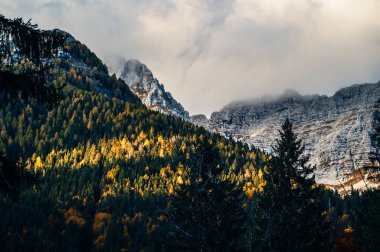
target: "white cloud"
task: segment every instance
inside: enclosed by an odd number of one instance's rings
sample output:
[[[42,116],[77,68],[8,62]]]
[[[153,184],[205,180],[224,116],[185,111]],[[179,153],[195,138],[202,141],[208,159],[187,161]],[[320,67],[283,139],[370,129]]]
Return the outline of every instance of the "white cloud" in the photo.
[[[43,28],[60,28],[71,33],[94,51],[111,66],[117,62],[117,57],[137,58],[146,64],[173,95],[192,113],[210,113],[220,108],[233,100],[251,98],[270,93],[279,93],[288,88],[292,88],[304,93],[317,93],[331,94],[339,88],[354,83],[377,81],[380,79],[380,19],[378,13],[380,9],[380,0],[304,0],[270,0],[266,1],[254,0],[147,0],[135,1],[115,0],[111,1],[91,0],[68,0],[64,1],[52,0],[1,0],[0,7],[4,14],[11,17],[31,18]]]

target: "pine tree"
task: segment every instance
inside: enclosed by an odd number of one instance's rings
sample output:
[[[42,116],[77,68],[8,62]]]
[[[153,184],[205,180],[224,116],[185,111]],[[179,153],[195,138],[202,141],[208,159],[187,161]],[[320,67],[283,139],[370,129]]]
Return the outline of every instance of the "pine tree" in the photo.
[[[10,94],[14,98],[21,91],[21,97],[25,100],[32,96],[37,98],[40,101],[52,103],[61,98],[63,86],[57,87],[48,82],[46,77],[50,64],[43,62],[43,58],[50,58],[58,53],[58,48],[62,48],[66,39],[66,35],[58,30],[50,31],[44,31],[37,28],[37,25],[32,25],[30,21],[24,22],[21,18],[9,19],[0,14],[0,88]],[[21,61],[26,61],[32,64],[23,64],[22,71],[15,69],[15,65],[20,65]],[[17,54],[19,59],[15,62],[14,58]]]
[[[307,164],[309,157],[303,154],[305,149],[300,139],[299,141],[293,131],[292,123],[286,119],[274,150],[272,159],[268,165],[268,169],[264,176],[267,182],[264,188],[264,192],[258,196],[258,207],[255,218],[254,243],[255,250],[262,251],[308,251],[318,248],[316,247],[318,220],[317,190],[312,188],[315,183],[313,175],[311,175],[314,168]]]
[[[361,245],[364,251],[380,251],[380,217],[379,213],[380,209],[380,189],[370,189],[365,191],[359,196],[358,192],[352,195],[347,199],[351,202],[356,201],[350,212],[352,216],[352,231],[356,237],[355,242]]]
[[[197,146],[194,154],[191,158],[194,165],[190,172],[189,177],[190,183],[183,183],[171,201],[173,207],[169,212],[169,216],[171,223],[172,234],[169,238],[171,242],[168,247],[172,249],[191,251],[234,251],[239,250],[239,239],[245,231],[244,224],[245,219],[244,214],[242,189],[238,186],[230,181],[222,177],[222,169],[219,162],[220,160],[219,152],[215,146],[206,136]]]
[[[18,162],[9,160],[5,154],[0,153],[0,193],[4,193],[5,195],[9,195],[13,200],[17,200],[21,191],[33,182],[34,178],[30,172],[28,171]]]

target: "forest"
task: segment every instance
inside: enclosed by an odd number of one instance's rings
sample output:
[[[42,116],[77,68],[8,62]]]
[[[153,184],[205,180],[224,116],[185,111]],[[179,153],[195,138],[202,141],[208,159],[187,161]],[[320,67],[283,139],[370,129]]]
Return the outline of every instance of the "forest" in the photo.
[[[302,142],[294,133],[292,122],[287,119],[279,130],[278,140],[273,153],[269,154],[258,149],[207,131],[182,119],[147,109],[123,81],[110,74],[105,64],[92,52],[69,34],[59,30],[45,31],[21,19],[10,19],[0,16],[0,212],[0,241],[2,251],[380,251],[380,190],[370,189],[363,192],[354,191],[343,196],[325,186],[316,184],[313,175],[314,167],[310,166]],[[373,165],[367,168],[378,181],[380,155],[380,122],[375,136],[377,152],[369,153]]]

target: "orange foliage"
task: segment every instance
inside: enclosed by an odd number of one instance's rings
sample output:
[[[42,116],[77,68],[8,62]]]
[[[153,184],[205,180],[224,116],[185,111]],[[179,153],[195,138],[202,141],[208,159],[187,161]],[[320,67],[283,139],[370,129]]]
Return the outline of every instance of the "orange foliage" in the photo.
[[[72,207],[63,213],[65,218],[65,223],[67,224],[71,222],[79,225],[82,226],[85,224],[85,220],[84,220],[79,212],[74,208]]]

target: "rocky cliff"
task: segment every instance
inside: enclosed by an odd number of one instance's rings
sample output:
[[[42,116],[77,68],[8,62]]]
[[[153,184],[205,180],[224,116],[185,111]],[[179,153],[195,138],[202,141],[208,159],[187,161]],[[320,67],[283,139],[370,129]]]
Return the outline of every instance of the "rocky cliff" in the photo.
[[[374,147],[371,138],[374,128],[374,112],[379,109],[377,101],[380,97],[380,84],[361,84],[341,89],[330,97],[318,95],[303,96],[294,91],[288,91],[278,97],[268,97],[253,101],[245,102],[236,102],[224,107],[221,111],[213,113],[208,121],[203,120],[199,121],[200,116],[194,117],[193,122],[214,131],[261,148],[270,152],[275,141],[278,136],[278,130],[287,117],[292,120],[297,136],[303,140],[307,151],[311,158],[311,164],[317,165],[316,176],[317,182],[330,185],[341,185],[358,177],[358,169],[368,162],[368,152]]]
[[[141,63],[137,60],[127,60],[129,61],[124,61],[120,69],[117,74],[117,77],[123,79],[130,88],[142,101],[148,108],[162,112],[168,114],[172,114],[182,118],[186,120],[190,120],[189,114],[182,106],[182,105],[175,100],[170,93],[165,91],[164,85],[159,82],[153,75],[151,71],[147,67],[147,66]]]
[[[190,117],[190,121],[194,124],[207,128],[208,128],[208,125],[209,121],[207,117],[206,116],[202,114],[197,114],[199,115],[193,115]]]

